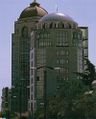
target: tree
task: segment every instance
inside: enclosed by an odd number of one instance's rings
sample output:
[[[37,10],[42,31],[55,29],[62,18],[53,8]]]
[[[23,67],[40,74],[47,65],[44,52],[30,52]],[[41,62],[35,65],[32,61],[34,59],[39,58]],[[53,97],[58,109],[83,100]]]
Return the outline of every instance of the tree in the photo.
[[[92,80],[93,82],[96,78],[95,66],[87,59],[85,59],[86,63],[86,68],[83,73],[77,72],[76,73],[77,75],[81,77],[81,79],[85,85],[87,85],[91,86]]]
[[[77,79],[73,79],[75,80],[70,80],[64,81],[64,83],[63,87],[59,89],[58,93],[59,94],[53,97],[50,97],[48,101],[47,110],[47,115],[50,116],[50,115],[52,116],[63,118],[68,118],[66,119],[72,118],[70,119],[78,118],[78,115],[76,115],[75,105],[82,96],[87,89],[88,91],[88,87],[83,84],[81,80]]]
[[[37,119],[43,119],[44,117],[44,105],[40,105],[40,103],[37,107],[37,108],[34,114],[34,118]]]
[[[84,119],[96,119],[96,93],[94,91],[90,91],[88,92],[81,97],[74,106],[75,106],[75,110],[76,114],[81,115],[82,115]]]

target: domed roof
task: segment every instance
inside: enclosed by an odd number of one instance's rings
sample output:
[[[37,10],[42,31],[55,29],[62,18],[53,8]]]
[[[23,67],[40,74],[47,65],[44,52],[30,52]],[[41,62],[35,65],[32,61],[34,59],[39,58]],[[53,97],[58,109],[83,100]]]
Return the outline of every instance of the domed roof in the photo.
[[[72,18],[67,15],[60,13],[51,13],[49,14],[48,14],[44,16],[40,19],[40,22],[55,21],[64,21],[75,22]]]
[[[39,3],[35,2],[34,2],[32,3],[31,3],[29,7],[25,8],[20,15],[19,19],[32,17],[37,16],[43,17],[44,15],[48,13],[45,9],[41,7]]]

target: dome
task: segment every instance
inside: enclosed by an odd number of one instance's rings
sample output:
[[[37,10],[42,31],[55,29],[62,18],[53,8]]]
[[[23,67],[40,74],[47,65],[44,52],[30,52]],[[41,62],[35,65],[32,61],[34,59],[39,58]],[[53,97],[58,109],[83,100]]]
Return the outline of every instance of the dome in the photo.
[[[61,21],[62,22],[66,21],[69,22],[67,21],[76,23],[72,18],[64,14],[60,13],[51,13],[46,15],[40,19],[40,22],[46,22],[51,21],[49,22],[54,21]]]
[[[54,28],[58,29],[56,28],[61,29],[77,29],[78,25],[72,18],[67,15],[60,13],[49,13],[51,14],[47,14],[40,19],[38,24],[38,28],[42,29],[41,28],[47,29],[47,28],[51,29],[49,28],[56,29]]]
[[[29,7],[25,8],[20,15],[19,19],[26,18],[28,18],[36,16],[42,17],[49,12],[46,11],[46,10],[41,7],[39,3],[35,2],[31,3]]]

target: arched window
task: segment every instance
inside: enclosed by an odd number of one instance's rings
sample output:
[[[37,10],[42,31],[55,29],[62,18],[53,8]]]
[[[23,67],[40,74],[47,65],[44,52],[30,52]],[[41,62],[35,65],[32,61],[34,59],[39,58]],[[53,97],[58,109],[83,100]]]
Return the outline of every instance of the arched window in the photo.
[[[56,23],[53,23],[52,26],[52,28],[56,28]]]
[[[64,28],[67,28],[65,29],[69,28],[69,27],[68,23],[64,23]]]
[[[68,23],[68,28],[70,29],[71,28],[71,24]]]
[[[73,29],[77,28],[76,27],[75,23],[74,25],[73,23]]]
[[[25,25],[22,29],[22,33],[21,31],[22,37],[27,38],[28,36],[28,29]]]
[[[45,26],[45,28],[49,28],[49,23],[46,23]]]
[[[45,29],[45,22],[43,25],[43,29]]]
[[[64,25],[61,21],[58,26],[60,28],[64,28]]]
[[[53,23],[50,23],[50,28],[52,28]]]
[[[58,21],[56,24],[56,28],[58,28]]]

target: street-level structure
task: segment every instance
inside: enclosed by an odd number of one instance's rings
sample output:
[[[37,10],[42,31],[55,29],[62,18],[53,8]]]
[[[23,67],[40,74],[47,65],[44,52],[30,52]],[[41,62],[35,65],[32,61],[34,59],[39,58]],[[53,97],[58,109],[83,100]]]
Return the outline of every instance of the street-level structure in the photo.
[[[1,109],[2,115],[8,117],[10,113],[10,107],[11,101],[10,103],[11,95],[11,91],[8,87],[4,87],[2,90],[2,95],[1,99],[2,97]]]

